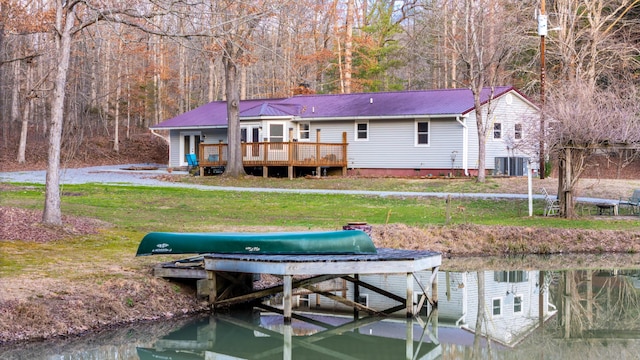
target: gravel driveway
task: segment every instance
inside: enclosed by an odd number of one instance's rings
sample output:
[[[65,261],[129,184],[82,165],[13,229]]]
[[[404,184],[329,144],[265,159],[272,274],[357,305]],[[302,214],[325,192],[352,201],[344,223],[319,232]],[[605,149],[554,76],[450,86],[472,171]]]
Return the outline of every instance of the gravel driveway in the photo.
[[[127,164],[121,165],[100,166],[72,169],[64,169],[61,174],[61,184],[75,184],[96,183],[121,185],[155,186],[189,188],[204,190],[233,191],[293,193],[334,194],[393,196],[413,197],[417,196],[438,197],[445,197],[450,195],[454,197],[495,198],[528,199],[526,194],[469,193],[463,194],[454,194],[431,192],[374,191],[360,190],[297,189],[258,188],[219,186],[212,186],[164,181],[157,179],[157,175],[167,175],[166,165],[153,164]],[[45,184],[46,170],[34,171],[0,172],[0,182],[28,183]],[[576,201],[591,203],[617,202],[618,200],[581,197]],[[186,171],[174,171],[173,174],[186,175]],[[542,195],[534,194],[533,199],[542,199]],[[152,170],[141,170],[139,169],[157,168]]]

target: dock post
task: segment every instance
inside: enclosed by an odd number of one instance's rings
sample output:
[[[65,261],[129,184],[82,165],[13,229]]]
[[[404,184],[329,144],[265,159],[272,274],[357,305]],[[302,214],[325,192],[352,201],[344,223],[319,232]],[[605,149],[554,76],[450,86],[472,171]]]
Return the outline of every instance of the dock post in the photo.
[[[217,299],[217,289],[216,276],[216,272],[214,271],[207,271],[207,275],[209,290],[209,305],[214,305]]]
[[[356,279],[356,282],[354,282],[354,288],[353,301],[358,304],[360,295],[359,290],[359,283],[358,285],[359,279],[359,274],[354,274],[354,278]],[[357,307],[353,307],[353,316],[354,320],[358,320],[359,318],[359,311]]]
[[[414,284],[413,273],[407,273],[406,282],[406,287],[407,285],[406,292],[406,317],[409,318],[413,317],[414,312],[413,299],[413,286]]]
[[[405,358],[408,359],[414,359],[414,333],[413,320],[411,319],[407,319],[406,322],[406,337]]]
[[[431,279],[432,285],[432,300],[431,304],[433,308],[437,308],[438,304],[438,282],[437,277],[439,269],[439,266],[437,266],[432,268],[432,275]]]
[[[291,324],[292,314],[292,275],[284,275],[283,280],[283,290],[284,298],[283,300],[284,324]]]
[[[283,359],[288,360],[293,359],[292,354],[292,348],[293,350],[292,341],[292,336],[293,332],[292,327],[290,324],[285,324],[284,327],[284,334]]]

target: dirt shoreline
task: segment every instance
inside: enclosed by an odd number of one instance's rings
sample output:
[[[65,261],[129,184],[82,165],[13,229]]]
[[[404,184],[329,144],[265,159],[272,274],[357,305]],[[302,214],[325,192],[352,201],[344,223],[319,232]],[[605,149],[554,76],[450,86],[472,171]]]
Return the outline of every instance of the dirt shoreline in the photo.
[[[210,310],[205,301],[197,299],[193,287],[152,277],[152,264],[140,270],[131,270],[124,266],[115,270],[119,276],[111,276],[103,278],[99,275],[74,279],[42,277],[36,279],[24,276],[17,276],[0,279],[0,286],[3,290],[0,296],[0,346],[25,342],[81,335],[132,323],[174,319]],[[442,270],[463,271],[485,270],[497,267],[501,270],[512,269],[561,269],[571,267],[607,268],[614,264],[624,264],[629,267],[640,265],[640,231],[634,232],[528,228],[522,227],[469,225],[414,227],[398,224],[373,226],[372,237],[377,247],[381,247],[435,250],[443,254]],[[91,226],[76,223],[76,230],[91,231]],[[525,256],[527,254],[547,254],[543,257]],[[24,226],[21,236],[26,236]]]

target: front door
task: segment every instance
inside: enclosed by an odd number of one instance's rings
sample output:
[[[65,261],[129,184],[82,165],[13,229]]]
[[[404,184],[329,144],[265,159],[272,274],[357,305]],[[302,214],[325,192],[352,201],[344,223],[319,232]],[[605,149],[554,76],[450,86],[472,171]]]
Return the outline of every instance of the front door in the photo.
[[[249,125],[249,126],[241,128],[241,142],[251,144],[250,146],[243,146],[243,157],[259,157],[260,153],[260,146],[258,143],[261,141],[260,136],[260,125]]]
[[[199,145],[201,142],[201,132],[181,132],[180,161],[180,165],[184,166],[188,165],[186,159],[186,154],[195,154],[198,159],[200,158],[199,149]]]

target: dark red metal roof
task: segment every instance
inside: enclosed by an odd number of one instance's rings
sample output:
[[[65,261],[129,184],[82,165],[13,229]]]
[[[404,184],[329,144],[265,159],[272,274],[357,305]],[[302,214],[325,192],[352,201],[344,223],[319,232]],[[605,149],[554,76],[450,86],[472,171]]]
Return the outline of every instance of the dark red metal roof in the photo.
[[[430,116],[463,115],[473,111],[473,94],[468,88],[455,89],[346,94],[301,95],[282,99],[243,100],[240,104],[240,118],[253,118],[269,116],[295,116],[302,119],[373,118],[404,118],[414,116]],[[216,101],[202,106],[151,127],[156,129],[169,128],[204,127],[227,127],[226,102],[222,101]],[[515,88],[508,86],[494,88],[494,99]],[[489,99],[491,92],[490,88],[485,88],[481,94],[481,102],[486,103]]]

